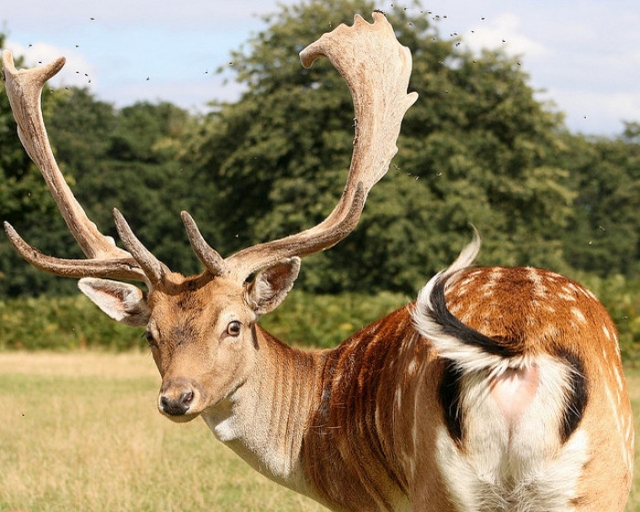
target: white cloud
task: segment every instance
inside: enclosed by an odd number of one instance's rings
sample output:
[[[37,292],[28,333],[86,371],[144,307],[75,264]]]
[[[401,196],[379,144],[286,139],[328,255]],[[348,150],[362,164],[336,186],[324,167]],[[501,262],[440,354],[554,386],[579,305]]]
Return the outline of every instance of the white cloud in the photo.
[[[237,49],[252,33],[266,26],[254,15],[280,11],[278,4],[294,4],[302,0],[243,0],[239,2],[216,0],[191,0],[179,3],[174,0],[27,0],[28,8],[21,2],[5,2],[0,12],[0,24],[5,23],[12,49],[18,54],[26,54],[29,65],[64,55],[70,60],[61,73],[63,83],[71,85],[90,86],[98,98],[123,106],[139,100],[165,99],[185,107],[202,106],[211,99],[233,98],[239,92],[234,83],[225,87],[201,75],[227,63],[231,49]],[[578,5],[568,0],[540,0],[533,2],[518,0],[425,0],[423,10],[411,4],[411,0],[374,0],[379,9],[388,9],[392,3],[405,3],[412,16],[439,16],[436,24],[442,35],[459,34],[470,49],[477,52],[481,47],[502,48],[511,55],[523,55],[522,70],[529,73],[533,88],[547,90],[543,97],[554,100],[560,110],[567,112],[567,122],[570,128],[593,133],[620,133],[620,119],[640,119],[635,100],[640,79],[640,3],[636,0],[615,0],[615,6],[595,0],[584,0]]]
[[[25,59],[24,65],[29,68],[48,63],[63,55],[66,59],[66,63],[62,70],[50,81],[52,85],[56,87],[73,86],[94,88],[97,86],[95,68],[77,51],[67,48],[61,48],[51,45],[43,43],[35,43],[26,47],[10,40],[6,42],[5,49],[9,50],[16,56],[23,56]]]
[[[477,53],[483,48],[495,49],[502,46],[510,55],[524,55],[535,58],[544,58],[550,54],[550,50],[543,44],[521,33],[521,21],[519,17],[511,13],[504,13],[487,23],[473,26],[464,36],[464,40],[470,49]]]
[[[571,129],[579,132],[593,134],[616,134],[621,133],[623,128],[622,121],[635,121],[640,120],[640,90],[636,93],[623,92],[619,93],[584,91],[577,91],[573,89],[552,89],[546,94],[556,100],[568,114],[566,121]]]

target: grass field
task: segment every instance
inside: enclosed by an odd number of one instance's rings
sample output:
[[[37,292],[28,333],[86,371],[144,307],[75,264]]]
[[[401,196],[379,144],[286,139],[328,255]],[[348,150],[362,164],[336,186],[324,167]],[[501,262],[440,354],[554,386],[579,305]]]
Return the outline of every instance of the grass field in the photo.
[[[186,424],[175,424],[159,415],[154,405],[160,380],[149,354],[131,353],[117,355],[93,352],[65,354],[6,352],[0,355],[0,512],[16,509],[38,512],[67,512],[71,511],[114,512],[229,511],[318,512],[325,509],[311,501],[277,486],[255,472],[214,438],[201,420]],[[640,425],[640,372],[632,371],[627,375],[636,417],[636,425]],[[640,471],[636,470],[634,489],[627,511],[640,511]]]
[[[120,355],[76,352],[69,354],[35,353],[0,353],[0,512],[17,509],[35,512],[62,512],[89,511],[93,512],[252,511],[292,511],[317,512],[325,509],[311,501],[272,483],[254,471],[216,440],[201,420],[181,425],[175,424],[158,414],[155,404],[160,379],[150,355],[134,353]]]

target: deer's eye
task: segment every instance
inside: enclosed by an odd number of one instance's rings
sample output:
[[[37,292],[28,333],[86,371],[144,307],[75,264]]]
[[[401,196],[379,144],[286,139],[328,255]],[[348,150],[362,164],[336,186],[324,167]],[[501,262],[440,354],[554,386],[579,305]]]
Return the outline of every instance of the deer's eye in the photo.
[[[242,324],[238,321],[233,321],[228,324],[227,329],[227,334],[231,336],[236,337],[240,334]]]
[[[147,341],[148,345],[152,348],[156,348],[158,345],[153,335],[150,331],[149,332],[148,330],[143,333],[142,337]]]

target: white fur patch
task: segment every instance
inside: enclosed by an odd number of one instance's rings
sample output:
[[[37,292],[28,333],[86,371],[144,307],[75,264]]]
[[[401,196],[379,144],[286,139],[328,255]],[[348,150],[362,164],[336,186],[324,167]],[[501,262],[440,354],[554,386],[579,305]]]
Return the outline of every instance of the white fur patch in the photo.
[[[564,512],[572,510],[571,500],[577,497],[577,487],[581,471],[588,458],[588,436],[584,430],[576,430],[566,444],[562,445],[559,435],[564,399],[571,371],[561,363],[545,357],[537,360],[540,375],[538,389],[533,400],[516,421],[509,420],[487,390],[489,385],[485,372],[464,376],[461,391],[464,427],[463,450],[459,449],[443,426],[437,434],[437,460],[453,501],[461,510],[519,512]]]
[[[561,440],[561,430],[567,395],[570,391],[572,368],[563,361],[548,355],[527,354],[508,358],[488,353],[480,347],[468,344],[444,332],[432,315],[431,294],[438,279],[449,277],[472,262],[473,248],[468,247],[450,268],[429,281],[419,294],[413,317],[417,330],[432,343],[440,356],[454,362],[463,373],[460,384],[460,401],[462,425],[462,448],[453,440],[444,426],[440,427],[437,436],[436,458],[452,501],[459,509],[477,512],[564,512],[572,510],[582,469],[588,458],[588,436],[584,430],[576,430],[565,444]],[[533,268],[528,275],[534,280],[536,295],[544,295],[547,291],[544,276]],[[576,322],[583,323],[586,317],[575,307],[573,313]],[[571,289],[561,298],[574,303]],[[488,286],[484,291],[488,294],[492,287]]]
[[[573,307],[572,306],[571,311],[573,315],[580,323],[584,324],[588,323],[585,316],[579,308]]]
[[[149,319],[150,311],[145,301],[143,291],[131,284],[96,278],[83,278],[77,283],[80,290],[112,319],[130,326],[144,326]]]

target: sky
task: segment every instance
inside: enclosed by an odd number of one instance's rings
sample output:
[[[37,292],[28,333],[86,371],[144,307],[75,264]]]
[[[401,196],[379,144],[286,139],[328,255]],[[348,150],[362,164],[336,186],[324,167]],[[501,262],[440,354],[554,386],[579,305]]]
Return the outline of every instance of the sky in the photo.
[[[233,74],[216,74],[215,69],[232,67],[231,52],[240,48],[255,33],[268,27],[260,16],[278,11],[281,4],[291,4],[300,0],[24,0],[4,3],[0,8],[0,27],[8,36],[5,46],[18,55],[24,55],[29,66],[64,55],[68,62],[53,84],[87,86],[99,99],[121,107],[140,101],[168,101],[192,111],[205,111],[210,100],[233,101],[239,97],[243,86],[223,78]],[[540,101],[553,101],[556,110],[566,112],[566,125],[575,133],[610,136],[620,134],[624,127],[622,121],[640,121],[640,1],[635,0],[424,0],[419,8],[409,0],[375,0],[377,8],[384,10],[404,3],[412,15],[432,17],[443,39],[457,33],[468,48],[477,52],[482,48],[502,48],[510,54],[521,56],[522,69],[530,75],[530,83]],[[353,19],[336,21],[351,23]]]

